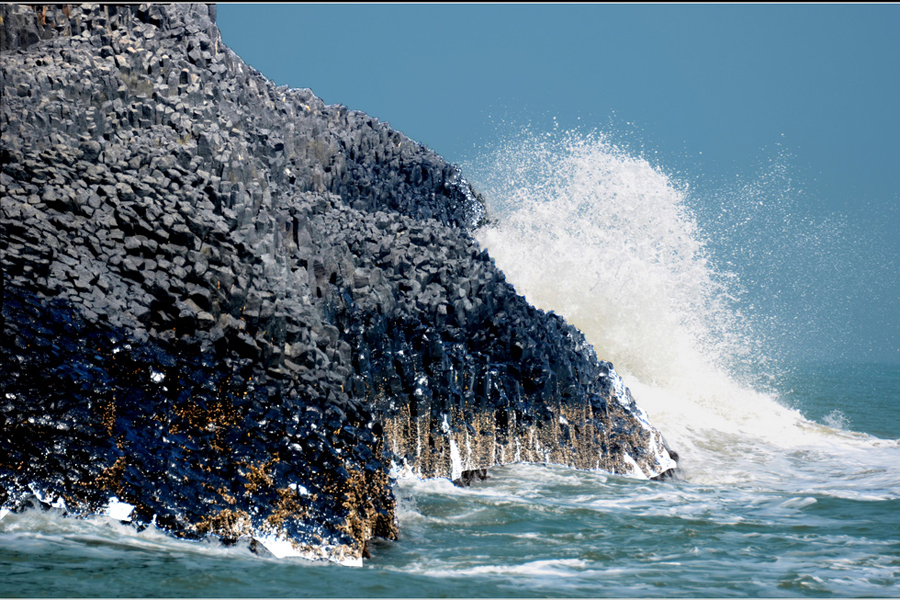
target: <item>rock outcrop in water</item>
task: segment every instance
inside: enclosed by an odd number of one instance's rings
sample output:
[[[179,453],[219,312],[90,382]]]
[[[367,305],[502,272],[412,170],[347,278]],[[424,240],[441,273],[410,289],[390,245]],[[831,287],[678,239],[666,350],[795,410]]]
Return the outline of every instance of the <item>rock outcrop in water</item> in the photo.
[[[663,476],[676,464],[618,377],[571,325],[526,304],[469,234],[485,217],[481,202],[454,166],[375,119],[342,106],[327,106],[309,91],[276,87],[223,46],[211,6],[86,5],[37,8],[3,5],[2,15],[2,154],[0,232],[2,308],[0,347],[0,506],[17,511],[35,500],[78,514],[103,513],[144,526],[153,524],[179,537],[254,538],[275,553],[359,562],[371,537],[397,538],[390,468],[465,481],[489,466],[519,461],[547,462],[647,477]]]

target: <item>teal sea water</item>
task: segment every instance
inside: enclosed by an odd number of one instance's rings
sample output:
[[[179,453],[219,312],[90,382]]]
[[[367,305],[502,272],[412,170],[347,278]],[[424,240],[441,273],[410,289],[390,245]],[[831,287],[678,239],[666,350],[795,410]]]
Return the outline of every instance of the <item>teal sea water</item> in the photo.
[[[443,480],[399,482],[401,540],[375,544],[372,558],[362,569],[261,557],[244,545],[227,548],[217,544],[176,541],[150,530],[138,534],[129,526],[103,519],[73,520],[48,511],[6,516],[0,523],[0,593],[4,596],[82,596],[449,597],[568,596],[656,597],[739,596],[900,596],[900,445],[900,365],[868,364],[856,365],[856,375],[870,377],[865,403],[849,402],[833,364],[807,365],[792,377],[793,391],[788,396],[816,419],[809,422],[824,442],[757,458],[758,477],[729,483],[683,481],[645,482],[552,466],[518,465],[492,470],[490,479],[463,490]],[[885,437],[877,438],[860,432],[869,422]]]
[[[584,331],[601,357],[611,359],[638,401],[681,457],[682,478],[663,482],[642,481],[548,465],[514,465],[491,470],[489,479],[461,489],[444,480],[398,480],[400,540],[374,543],[371,560],[358,568],[274,558],[253,553],[248,543],[225,547],[216,541],[184,542],[105,518],[71,519],[52,509],[0,517],[0,596],[432,597],[706,597],[863,596],[900,597],[900,364],[846,360],[804,362],[778,357],[768,336],[774,316],[755,314],[739,291],[740,273],[721,269],[707,240],[716,234],[691,206],[699,201],[656,168],[594,136],[571,136],[549,145],[533,138],[498,149],[494,160],[466,170],[488,198],[496,224],[477,234],[520,293],[540,307],[558,312]]]

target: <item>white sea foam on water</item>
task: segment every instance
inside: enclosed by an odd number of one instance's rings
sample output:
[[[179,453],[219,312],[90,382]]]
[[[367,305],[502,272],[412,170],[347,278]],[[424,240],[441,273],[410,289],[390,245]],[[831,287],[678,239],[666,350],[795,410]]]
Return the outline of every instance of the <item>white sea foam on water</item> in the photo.
[[[203,542],[179,540],[154,527],[139,530],[132,525],[109,515],[98,515],[81,518],[71,518],[61,508],[39,509],[35,508],[18,513],[9,513],[0,522],[0,534],[7,536],[20,536],[22,540],[29,538],[41,540],[80,543],[100,549],[104,547],[115,548],[128,548],[158,552],[179,552],[207,554],[229,554],[243,551],[238,547],[228,547],[212,541]]]
[[[531,561],[520,564],[506,564],[471,566],[452,569],[445,569],[437,568],[429,562],[418,563],[408,566],[405,570],[411,573],[417,573],[437,578],[444,577],[479,576],[500,576],[533,579],[537,578],[541,579],[550,578],[547,584],[558,585],[562,584],[557,578],[563,578],[584,577],[586,568],[590,563],[580,559],[551,559]]]
[[[404,480],[398,489],[400,526],[408,541],[423,548],[383,567],[387,570],[428,577],[440,582],[455,581],[492,582],[510,590],[552,588],[556,594],[588,595],[599,586],[612,595],[649,595],[655,584],[702,595],[741,590],[752,595],[778,594],[779,586],[797,586],[834,594],[863,595],[888,588],[894,570],[889,557],[892,540],[864,534],[872,517],[863,506],[855,505],[852,517],[843,512],[848,504],[834,504],[816,490],[774,489],[752,485],[699,484],[691,482],[643,482],[555,466],[517,465],[491,469],[492,477],[467,489],[450,487],[447,482]],[[516,488],[533,492],[529,498],[516,498]]]
[[[259,547],[254,549],[249,538],[234,544],[224,544],[214,537],[207,537],[200,540],[188,540],[178,539],[153,526],[139,529],[128,523],[133,507],[112,497],[103,513],[81,518],[73,518],[60,508],[32,508],[16,514],[4,508],[0,512],[0,533],[9,545],[23,548],[60,547],[79,548],[81,553],[99,559],[121,560],[125,551],[144,551],[159,555],[231,559],[270,562],[291,561],[298,566],[314,564],[322,558],[319,554],[298,550],[289,540],[273,535],[258,535],[252,538],[266,550],[261,552]],[[345,566],[363,567],[362,558],[345,556],[336,551],[329,561]]]
[[[834,429],[841,430],[845,430],[847,427],[847,419],[843,412],[837,409],[835,409],[827,415],[823,420],[825,425]]]
[[[131,521],[131,515],[135,507],[128,503],[120,501],[117,497],[114,496],[109,498],[107,505],[102,513],[116,520],[123,521]]]
[[[299,559],[312,561],[322,557],[309,552],[300,551],[289,539],[271,534],[259,534],[254,536],[254,540],[261,544],[275,559]],[[359,557],[339,556],[335,553],[331,558],[332,561],[344,566],[355,567],[363,567],[363,559]]]

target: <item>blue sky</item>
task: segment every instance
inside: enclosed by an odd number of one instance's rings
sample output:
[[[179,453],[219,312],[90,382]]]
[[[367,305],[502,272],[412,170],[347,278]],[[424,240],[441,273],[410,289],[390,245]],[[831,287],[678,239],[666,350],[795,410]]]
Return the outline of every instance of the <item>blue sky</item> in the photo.
[[[218,22],[226,45],[277,84],[311,88],[323,100],[367,112],[456,163],[471,161],[506,128],[528,125],[537,130],[559,127],[604,130],[669,173],[687,178],[696,189],[728,187],[730,181],[751,179],[776,157],[787,164],[798,210],[814,219],[836,219],[847,223],[846,236],[867,239],[852,248],[830,247],[827,251],[869,261],[867,279],[849,279],[831,293],[850,297],[841,301],[843,317],[857,324],[842,336],[869,339],[868,343],[832,339],[836,349],[879,359],[900,360],[900,70],[900,5],[501,5],[497,4],[347,5],[224,5],[218,5]],[[874,292],[852,297],[870,283]]]

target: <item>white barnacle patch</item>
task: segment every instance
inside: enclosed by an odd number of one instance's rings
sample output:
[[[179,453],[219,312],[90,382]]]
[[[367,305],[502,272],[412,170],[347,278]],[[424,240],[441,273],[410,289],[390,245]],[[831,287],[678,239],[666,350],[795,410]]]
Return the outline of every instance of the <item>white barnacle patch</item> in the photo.
[[[165,374],[151,367],[150,372],[150,378],[152,382],[158,384],[162,382],[165,378]]]

